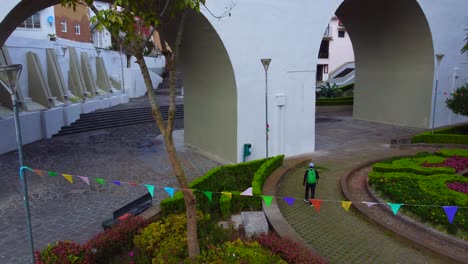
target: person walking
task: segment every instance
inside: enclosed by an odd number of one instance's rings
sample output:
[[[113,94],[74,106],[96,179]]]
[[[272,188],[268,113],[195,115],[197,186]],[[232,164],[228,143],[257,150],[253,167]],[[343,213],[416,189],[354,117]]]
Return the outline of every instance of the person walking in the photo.
[[[310,163],[308,169],[305,171],[303,181],[303,186],[305,186],[305,189],[304,202],[309,203],[313,206],[314,205],[310,203],[309,199],[314,199],[315,197],[315,192],[316,186],[318,183],[319,176],[318,172],[314,167],[314,163]],[[310,191],[310,197],[309,194],[309,189]]]

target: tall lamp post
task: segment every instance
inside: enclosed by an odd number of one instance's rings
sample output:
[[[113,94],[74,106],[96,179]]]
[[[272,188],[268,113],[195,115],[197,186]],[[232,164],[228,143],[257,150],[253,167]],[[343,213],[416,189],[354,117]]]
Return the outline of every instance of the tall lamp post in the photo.
[[[431,134],[433,134],[434,133],[435,121],[436,106],[437,100],[438,87],[439,71],[440,63],[442,60],[444,56],[444,54],[435,54],[436,60],[437,60],[436,79],[435,91],[434,98],[434,104],[432,116],[432,127]]]
[[[23,198],[27,216],[28,233],[30,252],[31,250],[31,263],[34,263],[34,247],[33,242],[31,220],[30,215],[28,195],[27,184],[26,180],[23,173],[23,163],[22,140],[19,118],[18,104],[17,97],[17,83],[22,70],[22,64],[13,64],[11,65],[6,65],[0,66],[0,82],[8,91],[11,95],[13,106],[15,127],[16,131],[16,135],[18,154],[19,163],[20,167],[20,179],[23,189]]]
[[[271,60],[271,59],[267,58],[269,59],[261,59],[261,62],[264,68],[265,72],[265,123],[265,130],[266,148],[266,157],[268,160],[268,134],[269,130],[268,117],[268,70]]]

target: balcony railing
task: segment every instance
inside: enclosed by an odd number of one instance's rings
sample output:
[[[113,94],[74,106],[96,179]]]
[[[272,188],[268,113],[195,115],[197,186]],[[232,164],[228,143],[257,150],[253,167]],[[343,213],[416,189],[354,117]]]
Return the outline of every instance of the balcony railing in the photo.
[[[325,30],[324,34],[324,38],[332,38],[332,28],[329,24]]]

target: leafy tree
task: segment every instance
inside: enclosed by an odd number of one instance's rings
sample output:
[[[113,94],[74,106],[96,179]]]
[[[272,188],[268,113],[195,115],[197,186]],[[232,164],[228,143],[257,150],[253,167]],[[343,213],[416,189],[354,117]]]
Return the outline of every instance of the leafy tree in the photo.
[[[83,1],[91,8],[96,15],[92,21],[98,29],[105,27],[124,49],[126,54],[131,54],[135,57],[140,67],[144,80],[154,119],[163,137],[171,166],[180,186],[184,191],[184,199],[186,207],[187,223],[187,241],[190,259],[194,259],[198,256],[200,251],[197,236],[196,198],[189,190],[188,182],[176,152],[172,135],[174,125],[176,86],[176,62],[187,10],[194,10],[199,12],[200,5],[204,4],[205,0],[114,0],[110,10],[97,10],[93,5],[93,0]],[[162,45],[162,53],[165,57],[170,80],[169,109],[167,123],[163,120],[158,102],[152,86],[149,71],[144,59],[144,52],[151,37],[155,31],[159,32],[161,43],[166,43],[165,34],[168,24],[180,21],[175,46],[171,48],[174,52],[168,49],[166,45]],[[82,1],[79,0],[61,0],[62,4],[73,8]]]
[[[461,50],[462,53],[468,53],[468,34],[467,32],[467,37],[465,39],[466,42],[464,46]],[[468,32],[468,29],[467,30]]]
[[[317,89],[317,97],[326,98],[332,98],[342,96],[343,92],[338,86],[336,83],[332,83],[334,84],[332,85],[328,82],[326,82],[326,84],[318,86]]]
[[[468,116],[468,83],[465,84],[465,85],[459,88],[447,99],[446,100],[447,107],[453,111],[454,113],[465,116]]]

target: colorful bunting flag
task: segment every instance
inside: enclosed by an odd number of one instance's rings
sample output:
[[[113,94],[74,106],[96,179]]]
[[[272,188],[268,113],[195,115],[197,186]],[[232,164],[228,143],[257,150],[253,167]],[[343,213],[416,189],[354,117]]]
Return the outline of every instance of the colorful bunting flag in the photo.
[[[284,197],[283,200],[289,204],[289,206],[292,206],[294,204],[295,200],[295,198],[288,197]]]
[[[174,195],[174,188],[170,187],[164,187],[164,190],[169,194],[172,199]]]
[[[87,177],[81,176],[77,176],[87,184],[90,185],[89,180],[89,178]]]
[[[394,214],[395,215],[396,215],[398,211],[403,204],[397,204],[391,203],[387,203],[391,208]]]
[[[253,196],[252,189],[252,187],[249,187],[249,188],[245,190],[245,191],[241,193],[241,196]]]
[[[443,208],[448,218],[450,224],[452,224],[456,213],[458,209],[458,207],[456,206],[444,206],[441,208]]]
[[[210,202],[212,202],[212,192],[207,191],[203,191],[204,194],[206,195]]]
[[[62,174],[62,176],[72,184],[73,184],[73,176],[68,174]]]
[[[221,194],[227,196],[230,200],[232,197],[232,193],[226,192],[221,192]]]
[[[134,182],[130,182],[128,183],[132,186],[138,186],[138,184]]]
[[[38,175],[40,176],[44,176],[43,171],[36,169],[32,170]]]
[[[269,207],[271,205],[273,198],[273,196],[268,196],[262,195],[263,200],[264,200],[267,207]]]
[[[145,185],[148,190],[148,191],[153,198],[154,195],[154,188],[156,188],[152,185],[146,184]]]
[[[121,186],[121,182],[119,181],[114,180],[112,181],[115,185],[120,186]]]
[[[366,204],[367,204],[368,207],[373,207],[371,206],[378,204],[374,202],[362,202]]]
[[[342,200],[341,205],[345,210],[346,211],[348,212],[350,207],[352,203],[351,201],[343,201]]]
[[[58,173],[49,171],[48,174],[49,176],[53,177],[58,176]]]
[[[318,213],[320,210],[321,205],[322,201],[323,200],[313,199],[309,199],[309,201],[313,206]]]
[[[103,179],[99,178],[95,179],[96,182],[102,185],[105,185],[105,181]]]

